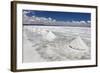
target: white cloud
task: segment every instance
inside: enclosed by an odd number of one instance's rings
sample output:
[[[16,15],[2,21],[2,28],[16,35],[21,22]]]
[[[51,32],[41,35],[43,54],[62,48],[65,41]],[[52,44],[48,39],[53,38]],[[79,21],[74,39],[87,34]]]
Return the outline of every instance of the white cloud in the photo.
[[[80,21],[80,24],[87,24],[86,21]]]
[[[90,24],[91,22],[92,21],[88,21],[86,22]]]
[[[30,13],[30,11],[23,11],[23,15],[24,14]]]
[[[52,21],[52,18],[50,17],[47,19],[50,21]]]
[[[69,22],[69,23],[80,24],[80,21],[71,21],[73,22]]]

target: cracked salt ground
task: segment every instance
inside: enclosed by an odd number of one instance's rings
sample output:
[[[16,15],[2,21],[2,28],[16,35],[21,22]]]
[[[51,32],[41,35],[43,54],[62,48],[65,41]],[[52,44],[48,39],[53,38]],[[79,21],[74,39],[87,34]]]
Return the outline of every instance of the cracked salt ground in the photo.
[[[86,41],[85,41],[79,36],[68,35],[68,33],[66,36],[65,32],[63,35],[63,32],[51,31],[42,31],[46,33],[41,33],[39,32],[38,34],[38,31],[34,32],[30,29],[24,26],[25,27],[23,32],[24,32],[23,34],[27,36],[23,36],[24,40],[23,38],[24,41],[23,46],[23,62],[38,62],[53,61],[57,61],[72,60],[90,59],[90,50],[87,44],[86,45]],[[44,39],[44,35],[46,36]]]

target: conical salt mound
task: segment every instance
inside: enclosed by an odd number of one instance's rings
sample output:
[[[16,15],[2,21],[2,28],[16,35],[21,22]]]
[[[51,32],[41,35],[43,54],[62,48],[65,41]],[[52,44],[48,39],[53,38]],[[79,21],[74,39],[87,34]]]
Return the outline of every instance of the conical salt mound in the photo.
[[[49,41],[53,41],[56,37],[54,33],[50,31],[46,34],[45,39]]]
[[[81,38],[79,35],[78,37],[71,42],[68,46],[73,49],[80,50],[88,50],[88,47],[85,43]]]

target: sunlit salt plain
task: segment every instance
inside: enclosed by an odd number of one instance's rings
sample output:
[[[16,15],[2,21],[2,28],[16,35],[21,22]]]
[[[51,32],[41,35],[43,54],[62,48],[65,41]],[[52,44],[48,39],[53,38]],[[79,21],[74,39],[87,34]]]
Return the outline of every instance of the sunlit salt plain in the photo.
[[[24,24],[23,29],[23,62],[27,63],[36,62],[43,62],[60,61],[77,60],[84,60],[91,59],[91,54],[90,56],[91,50],[91,31],[90,27],[75,27],[59,26],[25,26]]]

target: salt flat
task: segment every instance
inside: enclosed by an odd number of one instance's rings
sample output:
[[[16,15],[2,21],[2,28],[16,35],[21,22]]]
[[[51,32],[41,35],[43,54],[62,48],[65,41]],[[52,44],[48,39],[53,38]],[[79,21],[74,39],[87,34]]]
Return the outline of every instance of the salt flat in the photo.
[[[40,62],[57,61],[78,60],[84,60],[89,59],[92,57],[90,56],[91,50],[91,31],[90,27],[75,27],[61,26],[63,27],[57,26],[59,27],[55,26],[23,26],[23,62]]]

